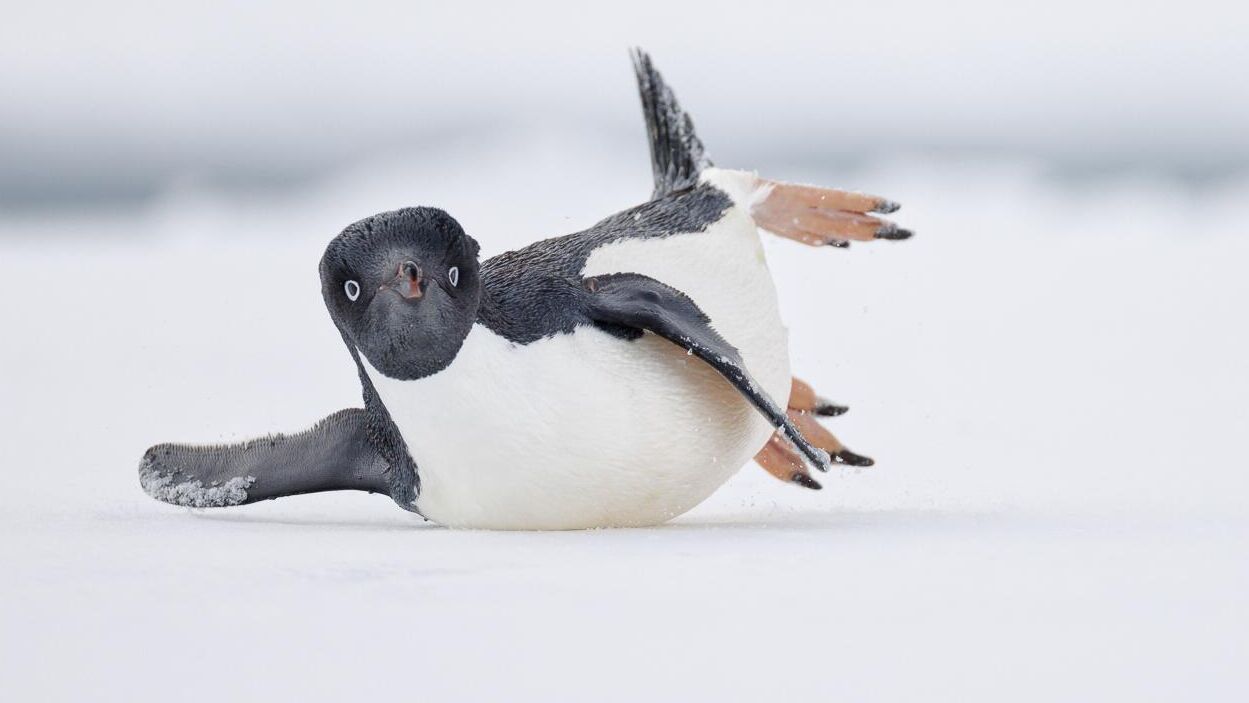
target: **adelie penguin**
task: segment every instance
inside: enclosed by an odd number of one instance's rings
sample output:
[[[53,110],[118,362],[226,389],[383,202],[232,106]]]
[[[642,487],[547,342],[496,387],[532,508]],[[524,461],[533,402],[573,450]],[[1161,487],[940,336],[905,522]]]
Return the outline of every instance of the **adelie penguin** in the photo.
[[[230,506],[317,491],[357,490],[388,494],[400,507],[447,526],[508,529],[565,529],[660,524],[698,505],[752,458],[772,475],[808,488],[819,489],[807,466],[826,471],[832,463],[870,466],[871,460],[849,451],[815,419],[844,412],[791,375],[787,335],[760,242],[760,230],[818,247],[846,247],[851,240],[906,239],[911,233],[871,214],[897,210],[891,201],[857,193],[770,181],[752,172],[714,168],[685,113],[647,55],[636,51],[633,57],[650,144],[655,188],[648,202],[610,216],[588,229],[479,261],[479,245],[447,212],[426,206],[380,213],[350,225],[330,242],[319,265],[324,302],[359,373],[364,408],[340,410],[299,435],[275,435],[232,446],[155,445],[145,453],[139,471],[142,488],[158,501],[194,507]]]

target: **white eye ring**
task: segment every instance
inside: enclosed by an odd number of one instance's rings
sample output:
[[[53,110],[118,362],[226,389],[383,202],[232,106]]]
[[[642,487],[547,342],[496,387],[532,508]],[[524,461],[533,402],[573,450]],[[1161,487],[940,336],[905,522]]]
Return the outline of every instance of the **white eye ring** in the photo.
[[[360,292],[360,286],[355,280],[348,280],[344,285],[345,293],[349,300],[354,302],[359,298]]]
[[[453,287],[458,286],[459,272],[457,266],[452,266],[448,271],[448,277],[449,281]]]

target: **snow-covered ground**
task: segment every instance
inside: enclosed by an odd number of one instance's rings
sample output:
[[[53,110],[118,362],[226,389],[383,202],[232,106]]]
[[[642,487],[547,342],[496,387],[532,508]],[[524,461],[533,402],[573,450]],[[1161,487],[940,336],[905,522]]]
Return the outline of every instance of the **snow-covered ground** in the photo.
[[[768,240],[799,374],[853,411],[831,424],[851,448],[877,458],[876,468],[830,476],[818,494],[781,484],[750,465],[703,506],[663,528],[559,533],[453,532],[416,521],[382,497],[351,494],[309,496],[216,512],[182,510],[151,501],[138,489],[136,461],[156,441],[234,440],[269,431],[298,429],[359,399],[354,372],[319,299],[316,264],[325,242],[351,219],[405,204],[444,206],[491,252],[584,226],[650,192],[643,144],[624,152],[583,137],[537,135],[369,164],[298,191],[243,200],[181,185],[144,210],[0,216],[0,455],[5,489],[0,495],[0,676],[5,700],[721,700],[1243,700],[1249,693],[1249,544],[1247,422],[1249,179],[1195,189],[1148,177],[1064,184],[1028,164],[889,159],[853,172],[771,171],[768,176],[860,187],[903,201],[898,219],[919,231],[914,241],[819,251]]]

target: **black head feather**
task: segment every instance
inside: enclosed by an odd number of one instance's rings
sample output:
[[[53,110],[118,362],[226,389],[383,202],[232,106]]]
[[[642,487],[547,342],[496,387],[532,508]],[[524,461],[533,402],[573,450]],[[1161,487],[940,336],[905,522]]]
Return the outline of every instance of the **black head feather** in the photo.
[[[451,363],[476,319],[481,293],[477,244],[448,213],[436,208],[416,207],[377,214],[348,226],[329,244],[320,264],[323,299],[336,325],[372,366],[389,377],[412,380],[438,372]]]

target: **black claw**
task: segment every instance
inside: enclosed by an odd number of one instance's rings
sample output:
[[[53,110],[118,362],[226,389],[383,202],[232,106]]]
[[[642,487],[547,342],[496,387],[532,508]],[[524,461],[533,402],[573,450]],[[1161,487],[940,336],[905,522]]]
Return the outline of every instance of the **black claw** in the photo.
[[[883,214],[889,214],[895,212],[902,207],[899,203],[890,200],[880,199],[870,211]]]
[[[805,488],[816,490],[822,490],[822,485],[806,474],[800,473],[796,473],[791,476],[791,481]]]
[[[834,417],[842,415],[849,411],[849,407],[832,403],[821,399],[817,403],[812,411],[815,415],[827,417]]]
[[[874,234],[875,238],[895,241],[908,239],[914,234],[910,230],[899,228],[896,224],[890,223],[886,223],[879,228]]]
[[[828,246],[839,248],[849,248],[850,245],[848,241],[840,240],[829,240]]]
[[[862,456],[848,450],[845,449],[832,455],[835,462],[858,467],[866,467],[874,465],[874,460],[868,457]]]

